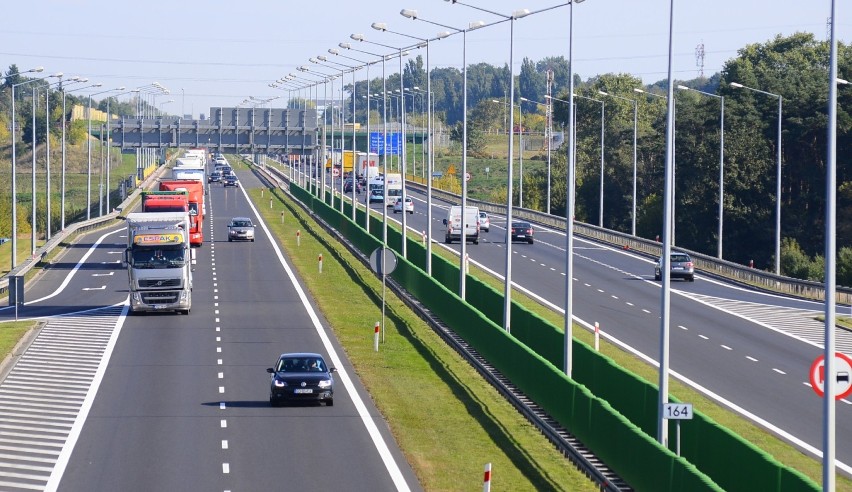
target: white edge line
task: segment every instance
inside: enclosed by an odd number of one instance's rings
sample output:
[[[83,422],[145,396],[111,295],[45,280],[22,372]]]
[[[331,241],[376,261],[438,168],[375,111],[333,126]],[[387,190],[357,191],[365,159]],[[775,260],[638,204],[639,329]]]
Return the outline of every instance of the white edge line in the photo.
[[[271,240],[270,242],[313,323],[315,328],[339,375],[341,380],[382,459],[398,491],[411,491],[400,469],[365,405],[356,390],[331,342],[311,304],[276,242]],[[269,238],[273,237],[254,205],[250,200],[244,188],[240,188],[259,223]]]
[[[60,286],[52,293],[41,298],[30,301],[24,303],[25,306],[31,305],[54,297],[63,291],[70,282],[75,274],[106,237],[126,229],[120,228],[114,231],[105,233],[96,241],[68,274]],[[0,309],[3,310],[11,308],[12,306]]]
[[[91,384],[64,445],[58,457],[45,488],[48,492],[56,491],[60,483],[77,441],[81,433],[89,412],[92,406],[103,378],[129,309],[129,296],[123,303],[119,304],[124,306],[108,343],[104,350],[101,360]]]
[[[692,380],[671,369],[669,373],[674,377],[725,407],[735,412],[799,447],[820,458],[822,457],[822,451],[758,416],[751,413],[739,406]],[[655,367],[659,367],[659,363],[652,358],[605,332],[601,332],[601,336],[628,352],[642,359]],[[564,316],[564,310],[532,292],[513,283],[519,290],[543,303]],[[572,319],[590,331],[594,330],[593,325],[573,315]],[[838,460],[836,466],[846,472],[852,474],[852,467]]]

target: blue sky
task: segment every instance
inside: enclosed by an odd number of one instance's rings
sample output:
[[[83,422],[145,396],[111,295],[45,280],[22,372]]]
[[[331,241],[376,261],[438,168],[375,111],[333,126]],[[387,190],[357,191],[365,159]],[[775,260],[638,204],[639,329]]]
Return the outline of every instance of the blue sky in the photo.
[[[234,106],[250,96],[264,98],[287,94],[267,87],[269,83],[322,54],[334,59],[326,50],[349,40],[350,33],[363,33],[367,40],[393,46],[410,45],[414,40],[370,28],[372,22],[386,22],[389,29],[422,38],[433,38],[441,28],[400,16],[400,9],[416,9],[420,18],[459,28],[473,21],[496,22],[498,16],[441,0],[386,0],[299,2],[284,0],[201,1],[193,0],[131,2],[94,0],[34,0],[4,6],[4,15],[17,21],[0,30],[0,66],[5,70],[13,62],[22,70],[42,64],[46,71],[85,76],[108,87],[139,87],[158,81],[172,92],[156,100],[168,114],[207,113],[211,106]],[[830,0],[717,0],[713,2],[675,0],[674,47],[674,77],[687,80],[697,76],[696,46],[704,44],[704,75],[714,74],[746,44],[764,42],[778,34],[788,35],[798,31],[812,32],[820,39],[826,39]],[[631,73],[650,84],[666,77],[669,21],[669,0],[587,0],[574,6],[574,68],[584,79],[604,72]],[[516,74],[524,57],[568,56],[568,7],[563,7],[515,21],[513,66]],[[467,34],[467,63],[485,62],[501,66],[509,61],[509,26],[504,23]],[[560,4],[560,0],[461,0],[468,4],[505,14],[524,8],[533,11]],[[432,67],[462,66],[461,35],[431,43]],[[852,12],[838,7],[838,37],[848,43],[852,32]],[[357,47],[376,53],[388,53],[386,48],[361,42]],[[367,62],[374,58],[362,53],[346,53]],[[337,57],[340,64],[358,63]]]

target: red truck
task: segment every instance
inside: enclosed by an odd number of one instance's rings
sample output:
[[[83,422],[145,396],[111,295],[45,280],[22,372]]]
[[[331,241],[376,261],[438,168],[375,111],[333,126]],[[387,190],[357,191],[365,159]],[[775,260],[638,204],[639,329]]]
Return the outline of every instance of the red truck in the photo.
[[[142,194],[142,204],[143,212],[178,212],[189,213],[189,197],[188,192],[178,192],[170,191],[166,192],[154,191],[144,191]]]
[[[195,180],[164,180],[159,182],[159,188],[161,192],[169,191],[172,192],[186,192],[188,195],[188,202],[190,218],[190,244],[193,246],[201,246],[203,243],[203,232],[204,209],[203,205],[204,191],[204,182]]]

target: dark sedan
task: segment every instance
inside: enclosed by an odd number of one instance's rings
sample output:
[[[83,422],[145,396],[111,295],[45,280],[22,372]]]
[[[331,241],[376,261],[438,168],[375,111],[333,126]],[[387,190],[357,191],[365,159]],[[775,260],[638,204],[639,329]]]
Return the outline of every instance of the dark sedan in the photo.
[[[271,374],[270,389],[270,404],[275,407],[283,403],[304,401],[323,402],[328,406],[333,406],[334,379],[332,375],[337,369],[328,366],[321,355],[314,353],[285,353],[280,356],[274,367],[268,368],[267,372]]]
[[[533,228],[531,224],[527,222],[513,222],[511,229],[511,241],[524,241],[530,244],[534,243],[533,235],[534,233]]]
[[[226,175],[222,178],[223,186],[224,187],[232,186],[237,187],[239,187],[239,183],[238,179],[235,175],[231,174],[230,175]]]

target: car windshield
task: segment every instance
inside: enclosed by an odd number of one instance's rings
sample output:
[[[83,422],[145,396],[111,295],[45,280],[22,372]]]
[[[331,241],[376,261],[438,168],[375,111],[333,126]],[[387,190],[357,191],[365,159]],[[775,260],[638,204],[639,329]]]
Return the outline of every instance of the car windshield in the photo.
[[[237,227],[251,227],[252,225],[253,224],[249,221],[245,220],[237,220],[233,221],[232,226]]]
[[[513,223],[512,226],[513,228],[522,229],[528,229],[531,227],[529,223]]]
[[[281,372],[326,372],[326,368],[322,359],[315,357],[287,357],[279,360],[276,371]]]
[[[673,254],[670,256],[672,264],[673,263],[680,263],[692,261],[688,258],[690,257],[684,254]]]

